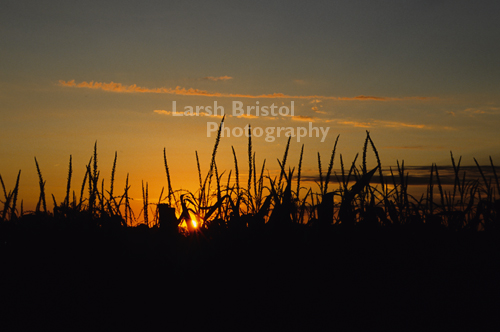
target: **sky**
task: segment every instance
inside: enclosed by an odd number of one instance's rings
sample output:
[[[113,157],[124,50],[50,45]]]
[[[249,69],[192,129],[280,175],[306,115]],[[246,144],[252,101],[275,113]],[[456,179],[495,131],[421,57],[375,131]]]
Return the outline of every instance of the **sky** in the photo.
[[[500,84],[500,3],[496,1],[89,1],[4,1],[0,4],[0,173],[8,190],[14,187],[17,174],[21,169],[20,194],[28,208],[38,201],[38,183],[34,157],[38,161],[49,193],[53,193],[58,201],[63,199],[70,155],[73,163],[73,189],[78,191],[96,141],[101,175],[108,186],[115,150],[117,154],[116,185],[123,186],[128,172],[134,196],[139,200],[142,181],[149,183],[150,197],[158,197],[166,181],[162,151],[166,149],[174,189],[196,190],[198,179],[195,150],[198,152],[202,174],[208,171],[216,133],[208,130],[221,122],[220,114],[207,115],[206,107],[223,106],[225,113],[224,123],[227,135],[221,139],[217,154],[217,166],[227,174],[233,167],[232,146],[236,152],[243,176],[247,162],[247,136],[236,137],[249,123],[253,130],[252,144],[258,166],[266,159],[266,167],[271,173],[277,170],[288,139],[284,134],[292,132],[288,165],[297,167],[301,148],[304,143],[303,174],[317,175],[318,152],[325,170],[335,141],[339,135],[335,166],[339,166],[339,153],[347,165],[362,151],[367,129],[377,148],[384,166],[394,166],[399,161],[411,166],[450,165],[450,151],[466,165],[473,165],[475,156],[481,164],[488,164],[490,155],[499,164]],[[256,114],[256,106],[270,110],[275,105],[275,115]],[[234,104],[253,108],[244,116],[233,109]],[[198,114],[184,114],[190,107],[201,109]]]

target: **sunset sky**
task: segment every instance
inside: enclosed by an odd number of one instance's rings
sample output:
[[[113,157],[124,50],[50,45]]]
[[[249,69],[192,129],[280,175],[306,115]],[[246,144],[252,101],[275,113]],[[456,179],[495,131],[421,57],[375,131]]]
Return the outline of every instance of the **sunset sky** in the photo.
[[[38,160],[49,192],[62,201],[70,154],[73,159],[73,189],[78,191],[96,140],[101,177],[108,186],[114,154],[118,153],[116,185],[122,187],[129,172],[134,196],[140,199],[141,180],[149,182],[150,196],[154,201],[166,183],[162,148],[166,148],[174,189],[187,188],[195,191],[198,179],[195,152],[199,154],[202,172],[208,171],[215,133],[208,137],[207,126],[222,119],[215,116],[173,116],[172,101],[182,113],[185,106],[223,106],[226,114],[225,125],[232,130],[250,124],[253,128],[304,127],[329,128],[323,143],[320,137],[291,138],[289,165],[297,167],[301,147],[304,143],[304,174],[317,175],[317,152],[321,153],[325,170],[336,137],[340,134],[337,151],[348,165],[362,149],[367,129],[377,147],[383,164],[389,167],[404,159],[406,165],[450,165],[450,150],[466,164],[473,164],[473,156],[486,165],[489,154],[500,166],[500,19],[500,1],[309,1],[41,1],[3,0],[0,6],[0,173],[9,191],[14,187],[17,171],[22,170],[20,196],[31,209],[38,199],[38,184],[34,156]],[[265,160],[269,171],[277,170],[288,137],[275,137],[273,142],[266,141],[265,136],[252,138],[258,166]],[[247,163],[247,137],[223,137],[216,157],[219,169],[229,171],[233,166],[231,146],[235,148],[243,176]],[[294,116],[237,116],[232,114],[233,101],[240,101],[245,106],[294,106]]]

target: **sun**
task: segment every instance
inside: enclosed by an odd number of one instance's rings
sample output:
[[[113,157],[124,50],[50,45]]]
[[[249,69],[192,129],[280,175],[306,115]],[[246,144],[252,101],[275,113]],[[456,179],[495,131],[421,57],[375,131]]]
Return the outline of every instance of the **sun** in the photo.
[[[196,215],[190,211],[190,220],[186,222],[190,223],[189,227],[190,226],[195,229],[197,229],[199,227],[199,223],[198,219]]]

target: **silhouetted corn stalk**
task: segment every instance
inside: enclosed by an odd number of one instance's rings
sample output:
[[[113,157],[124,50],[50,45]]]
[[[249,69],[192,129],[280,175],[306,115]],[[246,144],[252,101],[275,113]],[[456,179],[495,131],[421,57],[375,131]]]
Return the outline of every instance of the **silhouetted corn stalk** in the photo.
[[[39,200],[36,207],[36,212],[40,212],[40,206],[41,204],[43,208],[43,212],[46,213],[47,211],[46,207],[45,190],[45,182],[43,179],[42,174],[37,161],[36,157],[35,156],[35,160],[37,171],[39,178],[39,183],[40,193]]]
[[[277,187],[280,191],[282,178],[285,174],[285,170],[288,153],[290,144],[291,136],[288,139],[287,143],[283,157],[281,164],[281,169],[278,183]]]
[[[303,152],[304,148],[304,144],[302,144],[298,167],[297,180],[296,199],[299,200],[300,190],[300,183],[302,166]]]
[[[170,175],[167,160],[166,153],[166,149],[164,148],[163,152],[164,162],[164,166],[166,171],[167,181],[168,203],[171,207],[172,206],[172,202],[173,190],[171,184]],[[200,178],[200,182],[201,184],[201,180]]]
[[[352,206],[352,204],[356,196],[362,193],[363,189],[368,186],[371,179],[373,175],[378,168],[378,166],[371,171],[367,173],[362,175],[360,179],[356,182],[348,192],[343,195],[339,213],[340,222],[345,224],[350,225],[354,224],[356,220],[355,217],[355,212]]]
[[[69,207],[69,199],[71,187],[72,169],[72,156],[70,155],[69,165],[68,170],[67,184],[66,189],[66,195],[64,201],[64,205],[67,207]]]
[[[325,179],[323,194],[326,195],[328,190],[328,185],[330,178],[331,172],[333,167],[335,154],[338,141],[340,135],[338,135],[335,141],[334,147],[333,147],[327,173]]]
[[[492,160],[491,156],[489,156],[490,163],[494,176],[495,181],[497,188],[497,194],[500,194],[500,185],[498,177],[496,172],[495,167]]]
[[[201,190],[204,193],[206,189],[209,193],[210,191],[211,181],[215,164],[215,160],[218,147],[220,140],[221,132],[224,122],[225,117],[224,115],[219,126],[214,146],[211,158],[210,167],[209,165],[209,170],[203,184]],[[204,199],[201,203],[202,207],[208,205],[209,194],[204,194],[203,195]],[[208,182],[208,186],[207,188],[207,184]]]
[[[144,181],[142,181],[142,188],[143,206],[143,214],[144,222],[149,228],[148,211],[148,206],[149,208],[148,199],[148,184],[146,181],[146,187],[144,187]]]
[[[323,193],[323,179],[322,172],[321,159],[319,151],[317,154],[318,158],[318,165],[319,179],[319,183],[320,193]]]
[[[248,197],[247,212],[249,211],[253,211],[253,202],[251,192],[252,175],[253,171],[252,152],[251,128],[249,124],[248,129],[248,167],[249,169],[248,178],[247,193]]]
[[[2,177],[0,175],[0,180],[3,190],[5,199],[3,208],[0,217],[0,221],[6,220],[9,214],[9,220],[12,220],[16,218],[16,204],[18,195],[20,175],[21,171],[19,171],[17,177],[16,184],[13,191],[9,191],[9,193],[7,193]],[[22,207],[21,207],[20,217],[23,213]]]
[[[16,218],[16,211],[17,197],[18,199],[19,184],[21,171],[20,169],[17,176],[16,183],[14,189],[12,193],[13,198],[12,199],[12,205],[9,218],[12,220],[15,218]],[[20,216],[22,216],[22,212],[21,210]]]
[[[468,228],[476,230],[497,227],[500,208],[500,202],[495,196],[500,190],[499,179],[490,156],[493,177],[487,178],[483,167],[474,159],[480,178],[476,180],[468,180],[466,172],[461,170],[461,158],[456,162],[450,151],[454,178],[452,190],[447,192],[441,176],[443,168],[439,169],[435,163],[431,165],[427,192],[418,199],[409,194],[409,176],[403,162],[397,161],[397,172],[389,167],[390,177],[383,173],[378,152],[368,131],[364,142],[362,164],[356,168],[357,153],[347,173],[342,155],[340,153],[340,176],[333,169],[339,136],[335,140],[327,170],[324,175],[318,152],[319,190],[307,189],[305,196],[300,195],[303,173],[302,167],[304,144],[301,148],[297,174],[296,192],[291,191],[294,169],[286,168],[290,142],[289,136],[282,160],[278,159],[279,175],[273,178],[269,175],[265,176],[266,159],[263,163],[258,176],[256,154],[252,146],[252,136],[248,135],[248,159],[249,175],[246,189],[240,187],[239,167],[235,151],[232,146],[235,171],[234,179],[219,169],[215,159],[224,118],[220,124],[212,155],[209,171],[203,182],[198,152],[196,158],[200,188],[198,195],[183,190],[173,191],[171,184],[165,149],[164,162],[167,175],[168,193],[165,198],[163,187],[157,205],[167,198],[170,206],[180,208],[182,217],[190,232],[194,231],[190,214],[195,214],[202,228],[209,228],[210,224],[236,229],[243,227],[263,226],[267,220],[274,225],[286,226],[291,223],[305,223],[306,219],[329,225],[334,222],[352,225],[359,222],[367,224],[409,224],[420,223],[439,224],[453,230]],[[136,219],[130,204],[128,173],[123,195],[115,197],[114,185],[117,159],[115,152],[109,189],[106,194],[103,179],[99,182],[99,171],[97,167],[97,145],[96,141],[93,155],[87,165],[78,202],[75,191],[70,205],[70,199],[73,164],[70,156],[67,182],[64,200],[58,204],[53,194],[54,216],[70,217],[69,213],[85,213],[85,217],[96,220],[96,225],[105,225],[97,219],[124,215],[125,225],[132,225]],[[23,215],[22,200],[20,214],[17,208],[20,172],[14,190],[8,192],[0,176],[3,193],[1,220],[13,219]],[[144,223],[150,226],[158,224],[158,212],[153,213],[153,219],[149,213],[148,182],[142,181],[143,206],[142,210]],[[40,194],[36,210],[51,215],[46,208],[45,195],[45,184],[38,162],[35,158],[39,182]],[[367,149],[369,143],[377,159],[377,166],[367,173]],[[381,185],[372,185],[373,174],[378,170]],[[434,186],[439,190],[439,203],[435,203]],[[331,188],[332,176],[336,177],[338,189]],[[88,200],[83,196],[88,185]],[[269,179],[269,186],[264,185],[264,178]],[[241,201],[247,210],[240,209]],[[211,187],[213,179],[216,188]]]
[[[237,218],[238,216],[239,218],[240,208],[240,203],[241,197],[240,193],[239,176],[239,172],[237,159],[234,147],[232,147],[232,151],[234,160],[235,168],[236,191],[236,201],[235,208],[233,212]]]

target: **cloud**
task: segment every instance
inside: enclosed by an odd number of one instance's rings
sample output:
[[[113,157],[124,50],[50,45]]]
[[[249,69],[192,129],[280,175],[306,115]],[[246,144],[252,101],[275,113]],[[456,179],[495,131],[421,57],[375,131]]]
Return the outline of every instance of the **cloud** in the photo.
[[[339,124],[350,125],[355,127],[370,128],[373,126],[371,123],[367,122],[349,121],[335,121]]]
[[[206,116],[209,116],[222,119],[223,117],[223,115],[217,114],[216,115],[205,113]]]
[[[327,114],[327,112],[320,110],[319,110],[317,106],[314,106],[310,109],[312,110],[316,113],[321,114]]]
[[[400,122],[390,121],[376,120],[366,121],[360,122],[362,121],[348,120],[334,120],[336,123],[356,127],[367,128],[378,127],[401,128],[427,129],[435,129],[435,127],[430,126],[422,124],[416,124]],[[439,129],[451,129],[453,128],[447,127],[443,127]]]
[[[152,112],[158,113],[156,114],[171,115],[172,113],[171,111],[161,110],[155,110]]]
[[[202,114],[200,115],[214,117],[219,118],[223,118],[223,115],[217,114],[210,114],[207,112],[203,111],[199,113]]]
[[[258,116],[251,114],[243,114],[236,117],[241,118],[252,119],[259,118]]]
[[[468,108],[458,113],[469,117],[473,117],[483,115],[494,115],[499,113],[499,108],[497,107],[483,107],[479,108]]]
[[[222,118],[223,116],[219,114],[208,114],[210,113],[204,111],[200,111],[199,114],[201,116],[207,116],[219,118]],[[155,110],[152,112],[162,115],[172,116],[173,112],[172,111],[162,110]],[[245,118],[250,119],[259,118],[258,116],[244,114],[240,116],[236,116],[239,118]],[[196,116],[196,111],[191,114],[185,114],[181,111],[181,116]],[[274,120],[277,118],[273,117],[266,117],[266,119],[270,120]],[[232,117],[231,113],[226,115],[227,116]]]
[[[137,86],[136,84],[128,85],[112,82],[108,83],[91,81],[89,82],[84,81],[76,84],[75,80],[67,81],[59,80],[59,85],[64,87],[85,88],[110,92],[123,93],[152,93],[177,95],[232,98],[272,99],[306,99],[339,100],[343,101],[348,100],[394,101],[401,100],[426,100],[435,98],[423,97],[406,97],[400,98],[368,96],[344,97],[309,95],[288,95],[281,93],[275,93],[256,95],[211,92],[204,90],[190,88],[188,89],[178,86],[174,88],[168,88],[164,87],[158,88],[149,88]]]
[[[319,120],[318,118],[309,116],[296,115],[292,117],[292,120],[298,121],[315,122]]]
[[[422,124],[413,124],[400,122],[386,121],[375,121],[386,127],[406,127],[420,129],[430,129],[430,127]]]
[[[431,171],[431,166],[411,166],[405,165],[405,177],[407,177],[409,185],[429,185],[429,178]],[[453,185],[455,182],[455,174],[452,166],[439,166],[439,177],[442,185]],[[476,166],[463,166],[459,167],[466,175],[465,181],[473,181],[481,176]],[[383,167],[382,171],[387,182],[387,177],[391,177],[391,169],[393,174],[399,179],[397,165],[388,167]],[[315,182],[319,182],[319,176],[315,173],[301,174],[301,181],[308,182],[310,181]],[[493,178],[494,175],[491,169],[486,167],[482,169],[487,179],[488,178]],[[369,183],[380,184],[380,178],[378,174],[374,174]],[[429,146],[429,150],[433,150],[437,148]],[[354,184],[354,179],[351,179],[351,183]],[[337,170],[338,173],[341,170]]]
[[[369,96],[359,95],[361,96],[349,97],[338,97],[338,100],[357,100],[370,101],[368,100],[377,101],[395,101],[414,100],[435,100],[439,98],[433,97],[424,97],[420,96],[410,97],[387,97]]]
[[[385,97],[367,96],[360,95],[352,98],[341,98],[341,100],[371,100],[384,101],[389,99]]]
[[[203,78],[204,80],[217,81],[224,81],[233,79],[233,77],[225,76],[216,77],[212,76],[208,76]]]
[[[350,97],[338,97],[338,100],[366,100],[381,101],[392,101],[413,100],[429,100],[436,99],[438,98],[432,97],[419,97],[421,96],[413,97],[388,97],[370,96],[358,95],[360,96]]]
[[[293,82],[297,84],[302,84],[300,85],[306,84],[306,81],[305,81],[301,79],[294,79]]]
[[[77,83],[76,84],[74,80],[68,81],[59,80],[59,85],[67,87],[86,88],[111,92],[126,93],[157,93],[164,94],[185,95],[208,96],[220,96],[223,94],[217,93],[210,93],[204,90],[189,88],[191,89],[182,88],[178,86],[175,89],[162,87],[163,88],[156,88],[152,89],[148,88],[140,87],[135,84],[131,85],[124,85],[120,83],[110,82],[111,83],[95,82],[93,81],[89,82],[85,82]]]
[[[492,112],[485,111],[480,109],[468,108],[463,111],[463,113],[471,117],[473,117],[477,115],[490,114],[492,114]]]

